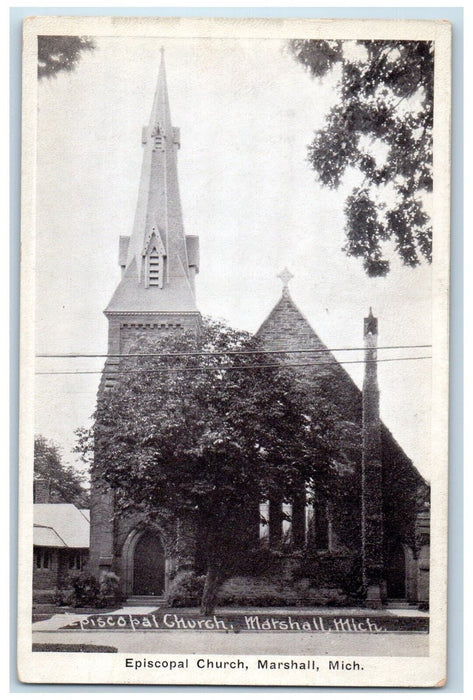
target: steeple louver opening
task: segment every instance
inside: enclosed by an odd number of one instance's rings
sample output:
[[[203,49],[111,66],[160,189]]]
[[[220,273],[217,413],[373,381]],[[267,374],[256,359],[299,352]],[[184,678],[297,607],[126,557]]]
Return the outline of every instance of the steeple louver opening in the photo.
[[[151,287],[158,287],[162,289],[164,280],[164,268],[165,250],[161,239],[154,228],[153,229],[147,247],[143,252],[143,256],[144,266],[143,270],[144,274],[144,285],[146,288]]]
[[[163,133],[159,123],[158,123],[153,130],[151,135],[154,140],[153,151],[160,150],[164,150],[164,142],[165,136]]]
[[[161,274],[162,270],[161,257],[156,249],[154,247],[149,256],[149,273],[148,278],[149,286],[161,286],[160,281]]]

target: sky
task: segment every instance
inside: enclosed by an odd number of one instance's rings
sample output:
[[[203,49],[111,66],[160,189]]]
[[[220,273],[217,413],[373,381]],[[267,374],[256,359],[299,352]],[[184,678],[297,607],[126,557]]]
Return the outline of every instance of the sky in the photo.
[[[289,287],[294,301],[328,348],[359,347],[363,344],[363,320],[371,306],[379,321],[379,345],[423,345],[431,343],[431,270],[427,264],[415,269],[403,267],[391,250],[391,272],[386,278],[368,279],[359,260],[344,255],[344,200],[355,180],[352,176],[337,191],[320,187],[307,161],[307,145],[337,99],[336,75],[314,80],[291,58],[283,42],[273,39],[195,39],[99,37],[94,51],[84,54],[75,72],[40,81],[38,94],[36,274],[36,353],[105,353],[107,349],[107,322],[103,312],[119,280],[118,237],[131,234],[138,191],[142,152],[140,132],[149,119],[159,67],[160,47],[164,46],[173,126],[180,127],[179,178],[186,233],[200,236],[201,263],[197,283],[197,303],[202,313],[225,319],[236,327],[255,332],[281,296],[281,282],[277,276],[285,266],[294,274]],[[379,362],[378,372],[381,395],[381,418],[424,477],[430,479],[431,404],[431,365],[430,360]],[[36,375],[35,400],[36,432],[56,442],[71,462],[75,428],[90,424],[100,375],[96,374]],[[37,359],[37,371],[101,371],[103,359]],[[431,354],[428,350],[380,350],[379,359]],[[359,387],[362,382],[363,364],[344,365]],[[363,352],[333,352],[338,360],[361,360]]]

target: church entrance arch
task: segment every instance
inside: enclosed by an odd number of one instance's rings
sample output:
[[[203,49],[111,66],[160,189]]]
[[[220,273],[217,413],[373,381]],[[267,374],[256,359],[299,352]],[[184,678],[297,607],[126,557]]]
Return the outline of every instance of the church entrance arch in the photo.
[[[135,530],[130,533],[125,543],[122,554],[124,567],[125,593],[129,595],[140,596],[159,596],[165,592],[166,584],[166,555],[161,536],[157,530],[153,529]]]

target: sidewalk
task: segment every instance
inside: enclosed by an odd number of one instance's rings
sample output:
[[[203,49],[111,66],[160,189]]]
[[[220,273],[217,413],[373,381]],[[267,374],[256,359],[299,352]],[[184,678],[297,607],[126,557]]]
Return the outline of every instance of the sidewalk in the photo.
[[[205,618],[195,609],[176,609],[126,606],[102,613],[61,613],[33,624],[33,643],[108,646],[127,653],[209,653],[232,654],[326,655],[426,656],[429,650],[428,613],[407,608],[374,610],[351,608],[218,608],[213,616]]]
[[[353,617],[368,617],[376,619],[381,617],[398,618],[416,618],[429,619],[429,613],[411,608],[390,608],[376,609],[319,607],[307,608],[235,608],[223,607],[216,609],[215,614],[219,616],[256,616],[272,617],[281,615],[290,616],[302,616],[314,617],[323,616],[348,618]],[[111,616],[130,615],[135,616],[167,613],[182,616],[201,617],[197,608],[156,608],[155,606],[143,607],[126,606],[104,612],[68,612],[54,614],[51,618],[33,623],[33,631],[58,631],[67,626],[93,616],[100,616],[104,617]]]

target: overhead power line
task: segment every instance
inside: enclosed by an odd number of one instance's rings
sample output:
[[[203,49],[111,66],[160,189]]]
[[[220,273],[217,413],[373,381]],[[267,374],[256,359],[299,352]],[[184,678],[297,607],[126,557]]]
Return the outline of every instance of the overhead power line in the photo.
[[[82,353],[71,353],[57,354],[41,353],[36,355],[37,358],[104,358],[149,357],[162,357],[209,356],[242,355],[280,354],[319,353],[342,351],[360,351],[366,348],[362,346],[360,347],[316,348],[310,349],[247,350],[243,351],[238,350],[199,352],[195,351],[177,352],[147,353],[106,353],[102,354]],[[378,346],[377,350],[394,349],[423,349],[433,347],[429,344],[424,344],[420,345],[394,345]]]
[[[176,373],[185,372],[218,371],[225,370],[248,371],[271,368],[304,367],[350,364],[361,364],[400,361],[406,361],[431,359],[431,356],[418,356],[414,357],[408,357],[386,358],[374,360],[357,360],[334,362],[296,363],[281,363],[254,365],[250,366],[246,365],[241,366],[231,365],[188,367],[177,368],[164,366],[156,369],[120,370],[98,370],[52,371],[41,371],[35,373],[38,375],[77,375],[106,374],[110,377],[120,374],[154,374],[164,372]]]

